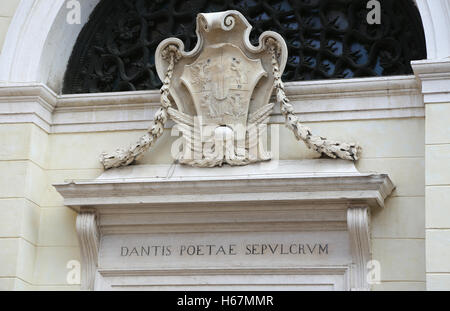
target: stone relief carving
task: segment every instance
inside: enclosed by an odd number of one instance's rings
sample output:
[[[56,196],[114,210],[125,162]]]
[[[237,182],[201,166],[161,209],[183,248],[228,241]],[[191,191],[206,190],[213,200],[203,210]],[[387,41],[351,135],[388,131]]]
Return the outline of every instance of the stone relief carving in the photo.
[[[235,166],[270,160],[271,156],[265,149],[263,139],[274,104],[269,102],[274,91],[287,127],[292,130],[296,138],[305,142],[308,147],[329,157],[356,161],[359,156],[360,148],[355,144],[341,143],[313,135],[309,129],[301,124],[284,92],[284,87],[281,77],[287,61],[287,45],[279,34],[269,31],[265,32],[261,35],[257,47],[251,44],[249,38],[252,27],[239,11],[216,12],[218,13],[199,14],[197,18],[197,45],[192,51],[186,52],[182,41],[176,38],[169,38],[159,44],[155,57],[158,74],[163,81],[161,92],[161,107],[155,116],[155,123],[139,141],[128,149],[119,149],[113,154],[102,154],[100,160],[106,169],[128,165],[139,159],[143,154],[162,134],[166,122],[170,117],[176,124],[176,128],[182,133],[184,142],[177,159],[182,164],[201,167],[212,167],[227,164]]]

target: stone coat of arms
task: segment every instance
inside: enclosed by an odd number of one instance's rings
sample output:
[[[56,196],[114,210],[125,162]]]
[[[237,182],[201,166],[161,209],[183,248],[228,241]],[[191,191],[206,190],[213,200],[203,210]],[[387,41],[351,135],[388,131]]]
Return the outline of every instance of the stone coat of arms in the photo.
[[[266,32],[261,37],[259,46],[252,46],[248,37],[251,27],[243,15],[235,10],[217,13],[199,14],[197,20],[198,45],[191,52],[184,52],[183,45],[178,39],[173,38],[163,41],[157,49],[161,51],[170,45],[180,47],[181,57],[174,69],[170,91],[177,108],[172,107],[168,109],[169,116],[177,123],[177,127],[182,133],[184,140],[183,150],[178,159],[179,163],[203,167],[220,166],[225,163],[232,165],[245,165],[250,163],[268,160],[271,158],[263,142],[266,134],[266,127],[274,104],[269,103],[273,88],[274,78],[272,71],[271,58],[264,43],[266,38],[276,38],[280,44],[281,68],[285,66],[287,55],[287,49],[282,37],[273,32]],[[158,53],[156,61],[158,72],[162,79],[167,69],[167,63],[162,52]]]
[[[106,169],[110,168],[129,165],[139,158],[162,134],[166,122],[169,118],[176,122],[176,127],[182,134],[184,142],[177,157],[178,163],[208,168],[225,164],[240,165],[269,160],[271,156],[266,150],[265,141],[267,125],[274,106],[269,100],[275,95],[287,127],[291,129],[298,140],[302,140],[310,148],[326,156],[351,160],[358,160],[359,147],[355,144],[342,143],[313,135],[309,129],[301,124],[286,96],[281,78],[288,56],[286,43],[280,35],[271,31],[264,32],[259,38],[259,43],[255,46],[250,42],[249,37],[252,27],[241,13],[237,11],[198,14],[197,19],[197,44],[192,51],[185,51],[183,42],[176,38],[170,38],[160,42],[155,55],[155,62],[159,76],[163,82],[161,93],[161,107],[155,116],[154,123],[140,140],[128,149],[118,149],[114,155],[102,154],[101,161]]]
[[[185,85],[192,97],[198,116],[201,116],[206,124],[217,125],[223,125],[246,124],[251,97],[254,89],[261,78],[268,75],[263,67],[260,60],[250,59],[236,46],[228,43],[225,43],[205,48],[203,52],[194,63],[185,67],[181,79],[182,83]]]

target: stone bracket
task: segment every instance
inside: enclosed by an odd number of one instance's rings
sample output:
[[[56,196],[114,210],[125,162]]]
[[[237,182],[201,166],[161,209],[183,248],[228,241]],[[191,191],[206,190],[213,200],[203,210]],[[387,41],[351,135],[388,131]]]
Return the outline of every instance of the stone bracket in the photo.
[[[370,290],[370,286],[367,281],[367,265],[371,259],[370,245],[369,216],[369,210],[367,206],[350,206],[347,211],[347,222],[353,263],[350,274],[351,282],[351,290]]]
[[[97,217],[95,211],[83,211],[77,216],[76,227],[81,248],[82,273],[81,280],[81,290],[94,290],[95,276],[98,265],[98,258],[100,242],[100,234],[98,228],[96,219]]]

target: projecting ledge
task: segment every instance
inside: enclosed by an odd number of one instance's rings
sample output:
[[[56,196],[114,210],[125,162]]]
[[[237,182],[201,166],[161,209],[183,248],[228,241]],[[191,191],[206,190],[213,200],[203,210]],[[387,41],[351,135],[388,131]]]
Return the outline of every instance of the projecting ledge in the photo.
[[[111,206],[136,207],[146,208],[166,206],[199,205],[205,204],[234,205],[257,203],[260,205],[277,203],[314,204],[328,204],[343,203],[351,205],[366,205],[372,207],[384,207],[384,200],[393,191],[394,185],[386,174],[365,174],[359,173],[352,162],[340,160],[317,159],[317,160],[277,161],[243,167],[197,168],[175,165],[139,165],[106,171],[95,180],[81,180],[53,185],[64,198],[65,205],[79,211],[85,208],[107,208]]]

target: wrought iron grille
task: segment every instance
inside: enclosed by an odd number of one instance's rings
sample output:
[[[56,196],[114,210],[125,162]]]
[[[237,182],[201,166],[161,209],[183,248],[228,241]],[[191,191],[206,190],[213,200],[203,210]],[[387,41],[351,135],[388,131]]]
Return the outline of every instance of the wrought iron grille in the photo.
[[[253,26],[251,38],[254,43],[263,31],[272,30],[281,34],[288,44],[289,57],[284,76],[285,81],[328,79],[395,75],[412,73],[410,61],[426,58],[425,39],[420,15],[412,0],[381,0],[381,24],[368,25],[366,17],[369,11],[366,7],[368,0],[184,0],[103,0],[96,8],[78,38],[65,75],[63,93],[88,93],[155,89],[161,86],[154,64],[154,53],[159,43],[167,37],[177,37],[184,41],[187,51],[196,45],[195,20],[197,13],[220,11],[232,9],[242,12]]]

